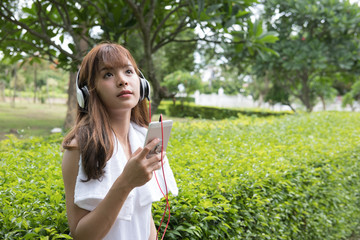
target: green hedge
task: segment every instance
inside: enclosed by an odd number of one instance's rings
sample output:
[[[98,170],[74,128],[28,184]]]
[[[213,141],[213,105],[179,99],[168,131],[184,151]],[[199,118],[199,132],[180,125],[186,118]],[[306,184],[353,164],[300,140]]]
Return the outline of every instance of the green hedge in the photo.
[[[217,119],[236,118],[240,115],[253,116],[261,117],[274,116],[278,116],[291,113],[287,111],[280,112],[259,110],[249,109],[243,109],[223,108],[203,106],[200,106],[193,104],[188,103],[183,105],[181,104],[166,104],[166,115],[174,117],[186,117],[206,119]]]
[[[360,114],[350,113],[315,113],[297,116],[293,115],[263,118],[244,117],[234,120],[210,121],[203,120],[177,123],[173,129],[171,141],[167,151],[170,163],[173,167],[180,189],[180,196],[171,199],[172,215],[170,229],[167,233],[167,239],[317,239],[343,239],[350,236],[360,221],[360,204],[359,199],[360,179],[359,175],[360,165]],[[155,219],[160,219],[164,204],[157,208]]]
[[[0,195],[1,199],[0,216],[0,239],[48,239],[47,236],[51,239],[72,239],[67,235],[68,231],[67,221],[65,213],[65,202],[63,185],[61,171],[61,162],[60,145],[62,136],[58,135],[54,135],[48,139],[36,138],[20,140],[11,135],[9,139],[0,142]]]
[[[165,239],[317,239],[347,239],[360,223],[360,175],[360,113],[325,113],[298,115],[286,115],[279,117],[256,118],[244,116],[236,119],[216,121],[199,120],[175,122],[167,153],[179,187],[179,196],[170,198],[172,218]],[[38,138],[21,140],[12,138],[0,142],[0,194],[1,198],[0,219],[0,239],[47,239],[66,238],[68,232],[61,174],[60,135],[55,135],[46,139]],[[164,201],[154,204],[154,221],[159,224],[165,205]]]

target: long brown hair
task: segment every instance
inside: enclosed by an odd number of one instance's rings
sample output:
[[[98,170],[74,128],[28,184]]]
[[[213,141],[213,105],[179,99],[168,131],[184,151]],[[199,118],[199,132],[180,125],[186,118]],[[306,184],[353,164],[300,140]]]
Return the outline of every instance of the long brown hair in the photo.
[[[85,181],[92,179],[99,179],[103,176],[106,163],[112,156],[114,149],[114,135],[107,110],[96,92],[96,77],[100,63],[110,68],[123,67],[127,65],[129,60],[134,67],[137,74],[139,75],[139,71],[135,61],[128,50],[119,44],[113,43],[101,43],[93,48],[84,58],[81,65],[79,76],[79,87],[86,85],[90,94],[87,104],[87,112],[78,106],[76,124],[72,129],[65,137],[62,144],[64,149],[73,149],[77,147],[70,144],[75,137],[82,159],[82,163],[86,174],[88,178]],[[140,126],[147,127],[149,123],[149,114],[147,108],[146,100],[144,99],[137,104],[131,111],[131,120]]]

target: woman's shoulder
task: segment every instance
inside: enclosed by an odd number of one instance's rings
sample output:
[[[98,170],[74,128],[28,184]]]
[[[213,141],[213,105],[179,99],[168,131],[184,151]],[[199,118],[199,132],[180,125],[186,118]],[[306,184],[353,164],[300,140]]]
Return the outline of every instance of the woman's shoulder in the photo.
[[[79,148],[77,139],[74,136],[73,138],[69,139],[71,138],[65,138],[62,145],[65,150],[74,150]]]
[[[71,147],[78,148],[78,143],[76,138],[74,138],[70,141],[69,146]]]
[[[72,139],[67,148],[65,148],[62,159],[62,173],[64,182],[67,186],[71,186],[74,187],[78,171],[80,156],[80,152],[78,148],[76,139]]]
[[[80,153],[77,140],[75,139],[77,138],[73,138],[67,143],[65,143],[63,147],[64,147],[63,161],[63,167],[71,166],[78,165],[78,162],[80,158]]]

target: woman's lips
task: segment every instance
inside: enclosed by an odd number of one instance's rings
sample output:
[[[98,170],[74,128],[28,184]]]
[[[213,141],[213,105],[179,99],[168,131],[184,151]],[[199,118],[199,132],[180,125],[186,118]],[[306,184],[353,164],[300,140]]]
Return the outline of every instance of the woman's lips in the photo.
[[[120,92],[117,96],[118,97],[127,97],[131,95],[132,95],[132,91],[128,90],[124,90]]]

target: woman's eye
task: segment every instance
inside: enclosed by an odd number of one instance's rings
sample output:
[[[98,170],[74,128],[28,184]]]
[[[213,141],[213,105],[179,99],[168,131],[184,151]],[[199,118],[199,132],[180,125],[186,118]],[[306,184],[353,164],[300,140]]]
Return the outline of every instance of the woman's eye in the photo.
[[[113,74],[109,72],[105,74],[104,77],[104,78],[108,78],[112,76],[113,76]]]
[[[130,69],[128,69],[127,71],[126,69],[126,74],[132,74],[134,72]]]

